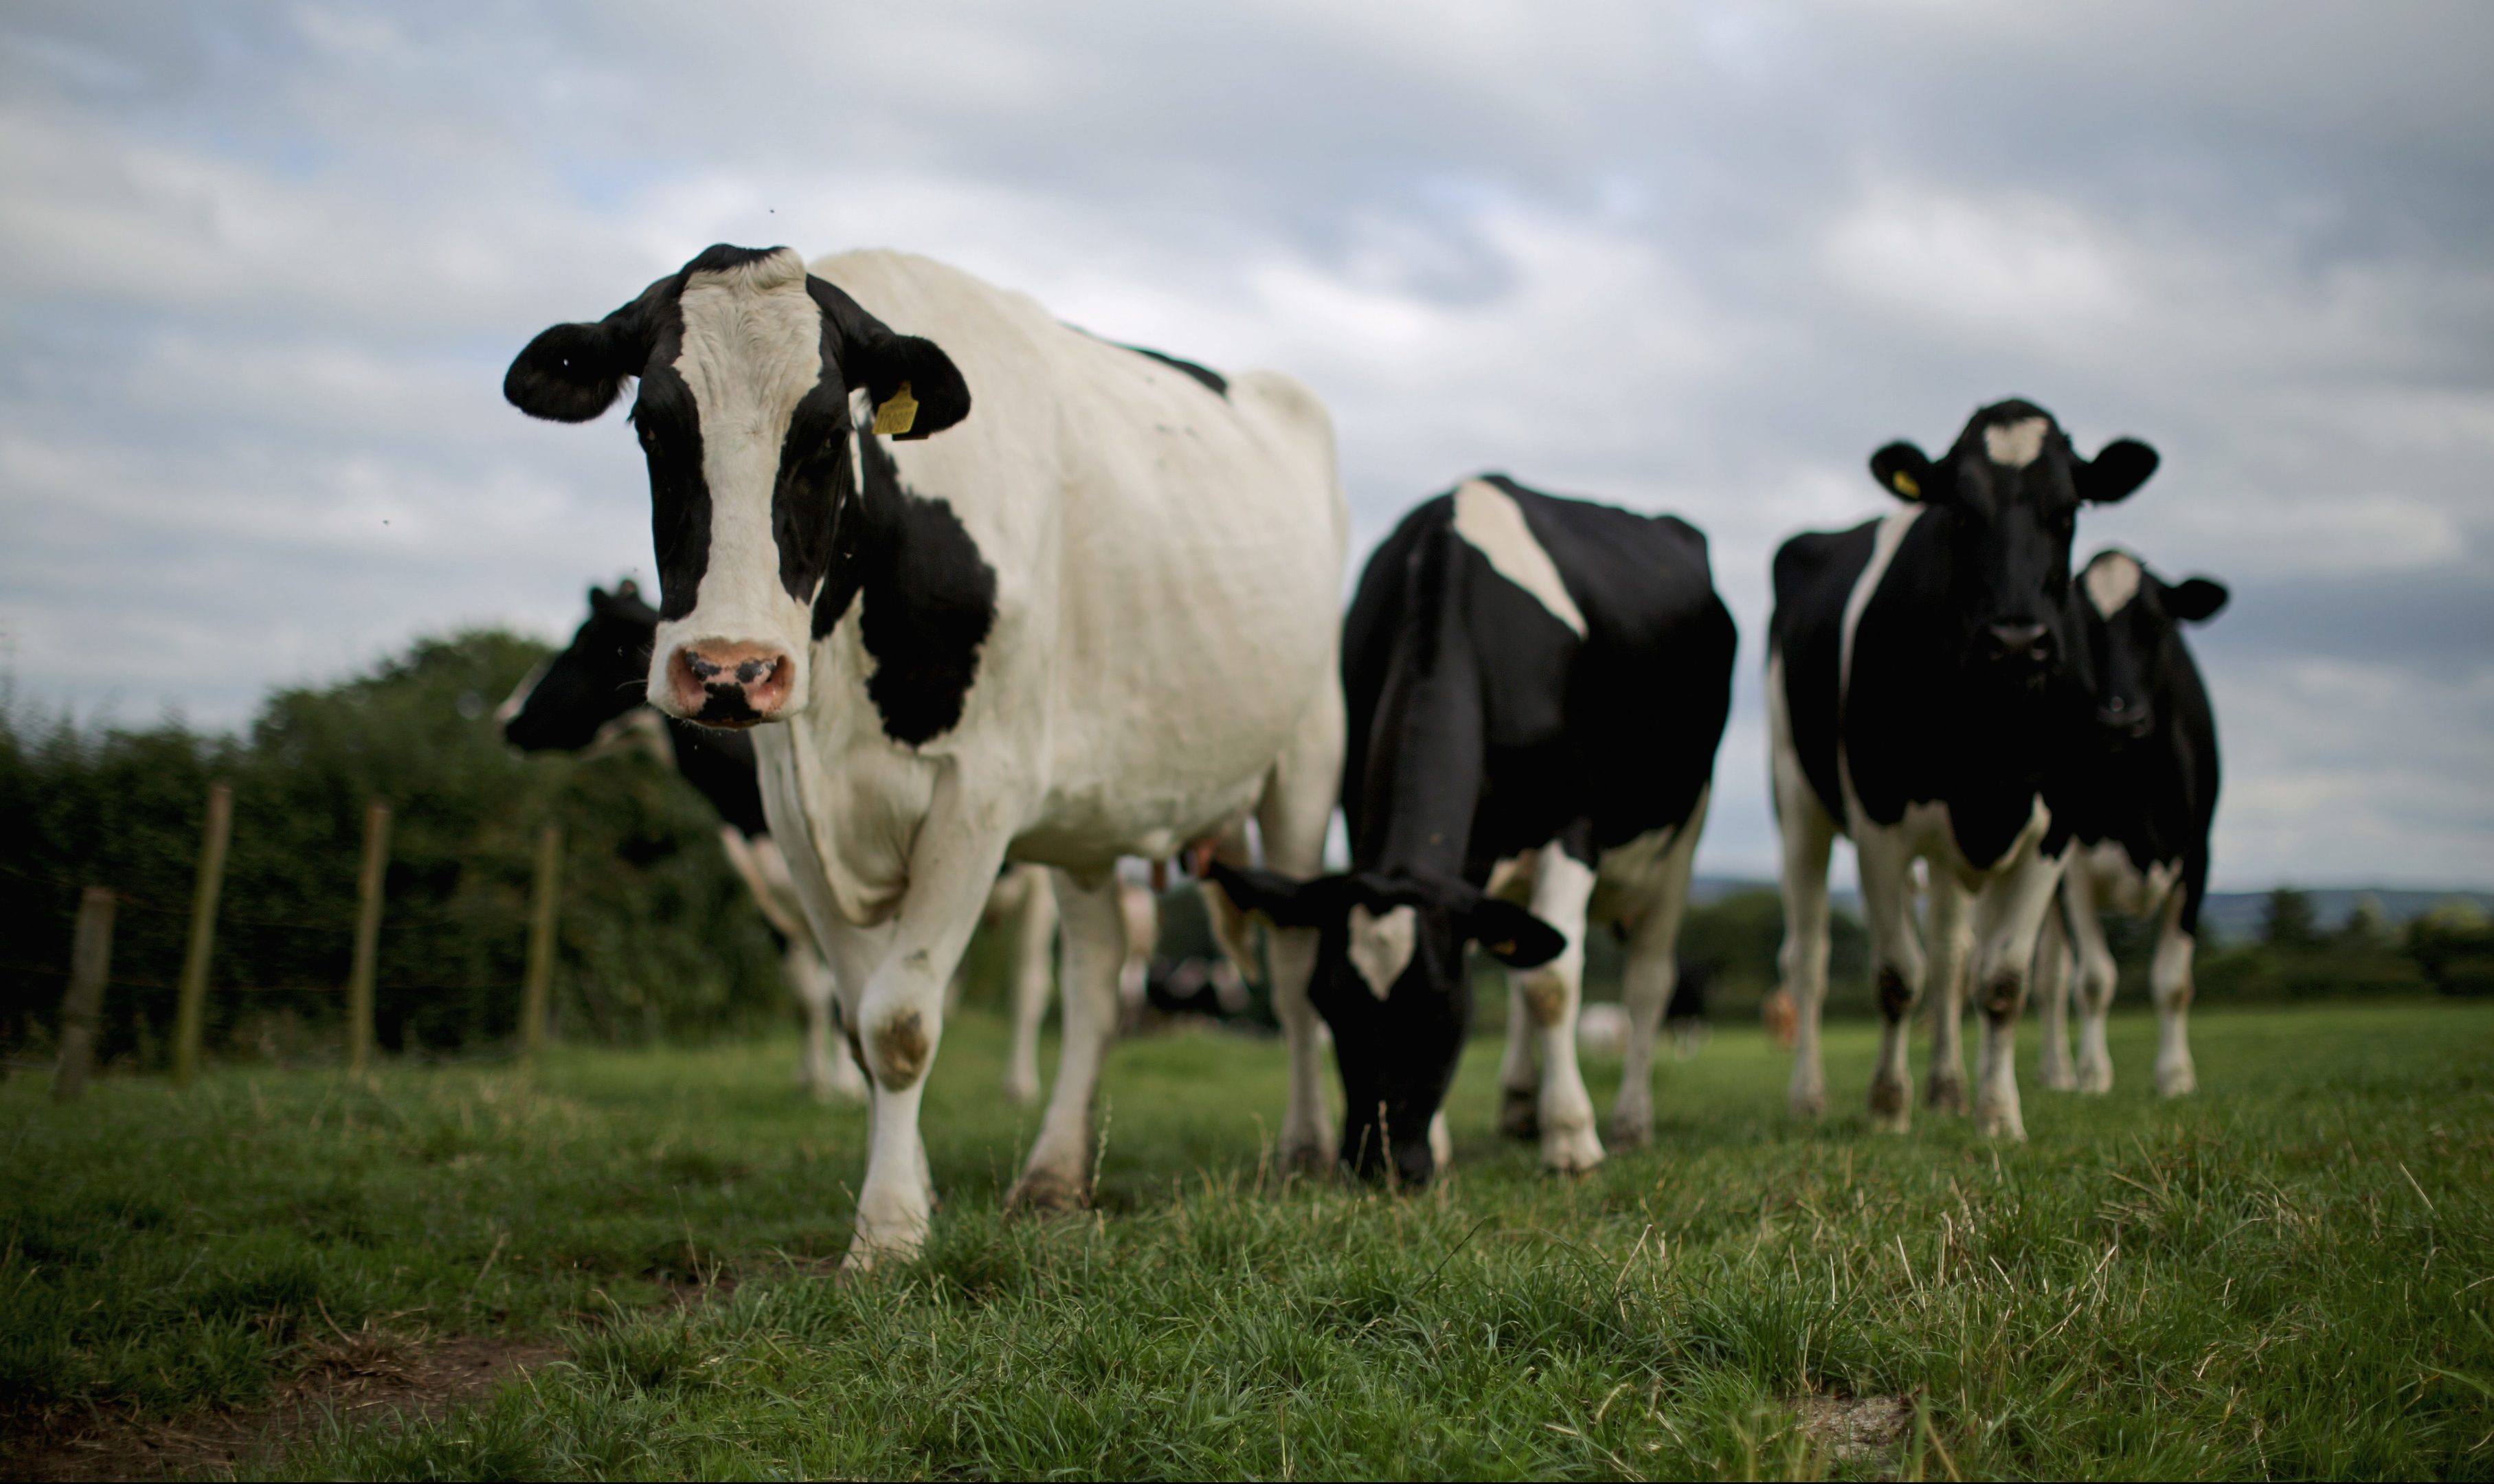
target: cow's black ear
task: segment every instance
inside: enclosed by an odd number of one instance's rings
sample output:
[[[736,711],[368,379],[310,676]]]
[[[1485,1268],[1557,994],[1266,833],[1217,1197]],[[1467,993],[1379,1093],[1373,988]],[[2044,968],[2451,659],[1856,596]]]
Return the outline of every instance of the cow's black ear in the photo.
[[[2177,621],[2195,623],[2204,622],[2212,618],[2225,607],[2230,597],[2229,589],[2210,578],[2195,576],[2166,590],[2162,597],[2167,613]]]
[[[510,365],[502,387],[507,402],[533,417],[568,422],[584,422],[599,416],[617,400],[626,379],[643,372],[652,350],[650,318],[640,298],[599,321],[559,324],[537,335]]]
[[[1267,870],[1232,866],[1215,859],[1208,863],[1207,875],[1240,910],[1264,916],[1277,927],[1317,927],[1347,909],[1337,877],[1302,883]]]
[[[1900,440],[1883,446],[1870,457],[1870,467],[1875,480],[1897,497],[1909,501],[1923,500],[1931,490],[1933,480],[1931,460],[1914,443]]]
[[[2082,500],[2094,503],[2114,503],[2128,497],[2148,479],[2159,466],[2160,457],[2152,447],[2136,439],[2118,439],[2107,444],[2093,460],[2075,465],[2077,490]]]
[[[919,337],[897,334],[828,281],[808,276],[808,289],[822,311],[835,340],[836,351],[844,379],[852,389],[865,389],[876,410],[875,431],[904,440],[919,439],[957,424],[969,414],[972,399],[964,379],[947,354],[933,343]]]
[[[1502,898],[1484,896],[1465,917],[1467,935],[1478,941],[1487,953],[1513,967],[1533,968],[1557,957],[1566,947],[1566,935],[1526,909]]]

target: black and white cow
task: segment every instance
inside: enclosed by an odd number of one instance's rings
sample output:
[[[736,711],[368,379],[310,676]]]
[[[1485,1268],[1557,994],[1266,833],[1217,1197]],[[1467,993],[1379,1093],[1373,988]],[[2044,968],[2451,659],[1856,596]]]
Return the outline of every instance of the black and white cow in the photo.
[[[2169,585],[2125,550],[2108,549],[2094,556],[2080,576],[2073,604],[2095,710],[2093,723],[2051,795],[2055,816],[2065,820],[2076,845],[2062,878],[2061,912],[2047,913],[2035,965],[2045,1015],[2042,1073],[2047,1087],[2102,1093],[2113,1085],[2105,1024],[2118,976],[2098,914],[2108,909],[2159,921],[2150,981],[2160,1022],[2156,1089],[2169,1097],[2197,1088],[2186,1030],[2197,925],[2208,876],[2210,833],[2219,786],[2219,758],[2213,709],[2180,626],[2212,619],[2229,599],[2225,587],[2203,576]],[[2079,1051],[2073,1073],[2066,1024],[2073,944],[2080,1000]]]
[[[2043,787],[2084,707],[2083,684],[2071,677],[2070,546],[2080,506],[2123,500],[2154,472],[2158,456],[2144,443],[2118,439],[2086,461],[2047,411],[2011,400],[1979,410],[1941,459],[1898,441],[1871,456],[1872,475],[1905,503],[1896,514],[1845,531],[1798,535],[1777,553],[1768,665],[1771,779],[1781,837],[1785,932],[1780,970],[1797,1007],[1796,1063],[1789,1097],[1795,1114],[1814,1118],[1825,1104],[1819,1028],[1826,984],[1828,851],[1840,831],[1856,846],[1884,1033],[1869,1102],[1875,1125],[1901,1130],[1908,1120],[1905,1017],[1926,985],[1926,963],[1913,920],[1913,861],[1927,863],[1933,1040],[1928,1101],[1944,1109],[1965,1106],[1959,1020],[1969,960],[1987,1019],[1974,1113],[1986,1133],[2023,1136],[2012,1053],[2037,935],[2059,874],[2068,833],[2048,809]]]
[[[1310,881],[1215,864],[1215,879],[1251,911],[1321,933],[1313,998],[1331,1025],[1349,1111],[1340,1158],[1356,1172],[1424,1182],[1448,1156],[1441,1108],[1465,1040],[1474,996],[1465,945],[1475,940],[1510,966],[1508,1040],[1503,1074],[1508,1131],[1537,1137],[1546,1166],[1583,1170],[1604,1158],[1575,1047],[1584,935],[1589,923],[1610,923],[1627,938],[1627,1051],[1609,1134],[1617,1144],[1651,1136],[1650,1071],[1658,1023],[1675,985],[1675,945],[1729,700],[1736,628],[1713,589],[1704,535],[1684,522],[1548,496],[1491,474],[1415,508],[1370,559],[1344,629],[1344,684],[1350,710],[1343,797],[1353,856],[1351,872]]]
[[[767,831],[751,740],[743,734],[663,716],[647,705],[647,675],[658,617],[626,578],[612,594],[592,587],[589,613],[567,648],[532,669],[497,712],[504,740],[523,751],[586,751],[640,742],[702,793],[719,814],[721,846],[783,945],[783,971],[806,1015],[806,1048],[800,1077],[817,1099],[864,1100],[867,1083],[854,1056],[833,1034],[835,997],[830,969],[808,924],[784,860]],[[1024,1105],[1038,1100],[1038,1035],[1052,985],[1048,958],[1057,926],[1052,893],[1041,866],[1012,866],[998,880],[988,901],[987,922],[1011,934],[1013,1038],[1002,1079],[1007,1096]]]
[[[661,600],[647,693],[669,715],[754,731],[766,815],[836,976],[844,1020],[871,1075],[871,1137],[851,1261],[921,1245],[932,1201],[917,1111],[941,1032],[945,987],[1006,859],[1053,865],[1064,944],[1062,1070],[1014,1200],[1048,1206],[1085,1199],[1093,1158],[1088,1113],[1116,1017],[1125,938],[1113,863],[1124,854],[1159,859],[1257,817],[1268,861],[1302,874],[1318,866],[1342,752],[1334,604],[1348,526],[1325,410],[1300,384],[1274,374],[1221,377],[1081,335],[1021,297],[911,255],[863,251],[806,265],[791,250],[709,249],[599,322],[556,325],[523,350],[505,378],[505,397],[531,414],[577,422],[596,417],[638,377],[632,422],[648,457]],[[1304,993],[1315,935],[1287,933],[1275,946],[1274,987],[1294,1072],[1285,1144],[1323,1144],[1315,1021]]]
[[[592,587],[589,613],[567,648],[533,667],[496,712],[505,742],[523,751],[584,751],[642,742],[705,797],[720,816],[720,840],[729,859],[782,943],[783,972],[806,1016],[806,1041],[800,1075],[817,1099],[865,1097],[865,1080],[845,1047],[835,1045],[832,974],[805,923],[783,862],[769,838],[750,738],[658,715],[646,706],[648,655],[657,618],[628,580],[613,593]]]

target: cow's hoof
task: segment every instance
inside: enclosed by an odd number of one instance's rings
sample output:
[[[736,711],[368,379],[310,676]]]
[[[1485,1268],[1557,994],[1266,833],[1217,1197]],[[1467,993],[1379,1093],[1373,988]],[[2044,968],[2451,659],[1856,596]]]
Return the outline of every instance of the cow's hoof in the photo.
[[[1615,1112],[1604,1133],[1605,1141],[1614,1149],[1641,1148],[1650,1144],[1653,1138],[1652,1116],[1650,1108],[1633,1112]]]
[[[1935,1074],[1927,1080],[1925,1105],[1935,1111],[1962,1114],[1967,1110],[1967,1099],[1964,1081],[1959,1076],[1943,1076]]]
[[[2078,1084],[2074,1074],[2065,1066],[2056,1067],[2047,1066],[2041,1071],[2039,1078],[2042,1085],[2049,1090],[2065,1092],[2076,1090]]]
[[[1580,1174],[1591,1170],[1604,1160],[1604,1149],[1590,1126],[1543,1139],[1541,1165],[1546,1171],[1557,1174]]]
[[[2086,1095],[2104,1095],[2112,1090],[2114,1079],[2111,1068],[2086,1069],[2076,1079],[2077,1091]]]
[[[2026,1137],[2020,1109],[2014,1105],[1987,1105],[1976,1109],[1975,1120],[1979,1131],[1984,1136],[2013,1141],[2023,1141]]]
[[[1537,1089],[1504,1088],[1502,1092],[1500,1123],[1501,1133],[1509,1137],[1524,1140],[1537,1139],[1540,1136]]]
[[[1040,1213],[1067,1212],[1083,1209],[1089,1202],[1087,1184],[1078,1177],[1069,1177],[1053,1170],[1030,1170],[1023,1175],[1008,1195],[1004,1207],[1010,1212]]]
[[[1788,1108],[1791,1116],[1800,1121],[1814,1122],[1824,1115],[1826,1108],[1826,1098],[1823,1080],[1817,1076],[1804,1077],[1797,1075],[1791,1084],[1788,1096]]]
[[[1321,1176],[1329,1173],[1336,1165],[1330,1142],[1323,1137],[1287,1141],[1279,1152],[1280,1169],[1285,1178]]]
[[[1901,1081],[1874,1077],[1870,1089],[1869,1109],[1870,1127],[1877,1132],[1902,1134],[1908,1130],[1910,1122],[1910,1100],[1906,1087]]]
[[[2191,1095],[2197,1091],[2196,1074],[2193,1068],[2187,1065],[2176,1069],[2160,1069],[2156,1077],[2156,1089],[2160,1096],[2174,1098]]]
[[[1017,1075],[1007,1077],[1003,1084],[1003,1091],[1008,1100],[1019,1105],[1028,1106],[1037,1103],[1040,1096],[1040,1088],[1035,1078],[1026,1079]]]

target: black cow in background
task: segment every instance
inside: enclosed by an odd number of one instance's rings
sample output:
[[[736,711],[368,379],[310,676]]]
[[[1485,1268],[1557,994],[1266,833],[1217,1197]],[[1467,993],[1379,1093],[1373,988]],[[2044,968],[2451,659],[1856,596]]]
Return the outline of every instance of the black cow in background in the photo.
[[[721,844],[783,946],[783,971],[806,1015],[806,1037],[801,1075],[808,1091],[818,1099],[863,1100],[866,1084],[844,1040],[832,1034],[833,983],[764,819],[753,748],[749,736],[662,716],[646,705],[646,680],[658,616],[627,579],[611,594],[594,586],[589,591],[590,613],[565,650],[550,657],[526,676],[496,713],[506,742],[524,751],[578,751],[639,742],[650,747],[708,800],[720,816]]]
[[[2116,439],[2088,461],[2044,409],[2010,400],[1977,410],[1947,454],[1935,461],[1909,442],[1889,443],[1870,458],[1872,474],[1905,508],[1848,531],[1797,535],[1777,553],[1768,667],[1772,782],[1779,826],[1786,929],[1780,971],[1798,1013],[1792,1111],[1814,1118],[1825,1104],[1819,1027],[1826,984],[1828,850],[1840,830],[1856,847],[1884,1037],[1869,1099],[1873,1124],[1901,1131],[1908,1119],[1905,1016],[1925,989],[1926,962],[1913,919],[1912,862],[1927,863],[1933,1038],[1929,1102],[1962,1111],[1965,1099],[1959,1037],[1964,976],[1970,957],[1987,1021],[1974,1112],[1985,1133],[2023,1137],[2013,1049],[2038,933],[2058,880],[2069,830],[2047,806],[2045,785],[2088,712],[2084,680],[2072,673],[2071,540],[2082,504],[2119,501],[2150,477],[2159,459],[2144,443]]]
[[[1627,938],[1627,1059],[1609,1132],[1615,1144],[1651,1137],[1650,1069],[1657,1027],[1675,985],[1674,951],[1729,699],[1736,629],[1713,588],[1704,536],[1684,522],[1551,497],[1491,474],[1414,509],[1369,560],[1346,622],[1342,665],[1349,718],[1343,798],[1353,862],[1350,873],[1304,882],[1215,863],[1212,876],[1243,907],[1322,934],[1311,996],[1333,1029],[1348,1110],[1340,1158],[1358,1173],[1424,1183],[1450,1154],[1442,1112],[1474,1008],[1466,944],[1475,940],[1509,966],[1508,1047],[1503,1073],[1508,1132],[1538,1138],[1547,1167],[1585,1169],[1604,1157],[1577,1062],[1576,1027],[1584,936],[1589,921],[1614,923]]]
[[[2079,579],[2073,605],[2096,709],[2064,778],[2051,792],[2052,806],[2077,842],[2061,885],[2062,911],[2046,915],[2035,968],[2045,1013],[2042,1076],[2048,1087],[2102,1093],[2114,1082],[2105,1028],[2117,972],[2097,914],[2107,909],[2159,920],[2150,982],[2160,1022],[2156,1090],[2176,1097],[2197,1088],[2186,1030],[2197,923],[2208,877],[2210,833],[2219,787],[2219,757],[2212,705],[2180,627],[2213,619],[2229,599],[2225,587],[2203,576],[2169,585],[2125,550],[2108,549],[2093,557]],[[2073,943],[2080,999],[2080,1043],[2074,1075],[2065,1026]]]
[[[497,712],[505,740],[523,751],[578,751],[642,742],[702,793],[721,816],[721,845],[783,945],[783,972],[806,1015],[806,1040],[800,1075],[816,1098],[864,1099],[866,1085],[846,1039],[833,1035],[834,982],[764,817],[751,736],[664,716],[646,705],[646,679],[658,617],[627,578],[611,593],[592,587],[589,615],[566,649],[534,668]],[[990,918],[1012,917],[1015,1036],[1003,1077],[1007,1095],[1023,1104],[1035,1102],[1040,1091],[1037,1063],[1039,1031],[1051,987],[1048,957],[1057,927],[1053,894],[1043,869],[1023,866],[1007,870],[990,895]]]

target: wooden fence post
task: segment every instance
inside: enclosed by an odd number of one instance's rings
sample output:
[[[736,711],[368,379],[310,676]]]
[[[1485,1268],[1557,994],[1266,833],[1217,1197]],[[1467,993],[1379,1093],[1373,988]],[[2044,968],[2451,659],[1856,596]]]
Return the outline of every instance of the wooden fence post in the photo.
[[[80,1096],[92,1064],[95,1033],[108,971],[115,904],[114,893],[105,887],[85,887],[76,922],[71,981],[63,1003],[61,1053],[52,1090],[54,1102],[67,1103]]]
[[[532,1061],[546,1043],[549,994],[557,927],[562,851],[561,826],[548,822],[541,831],[537,860],[521,1027],[523,1057]]]
[[[206,984],[230,827],[232,795],[229,784],[220,781],[210,788],[204,837],[198,867],[187,953],[180,982],[172,1077],[177,1088],[189,1087],[197,1073],[202,1040]]]
[[[376,957],[391,814],[387,804],[377,800],[368,806],[359,880],[359,905],[351,975],[349,987],[349,1072],[359,1075],[368,1069],[374,1036]]]

